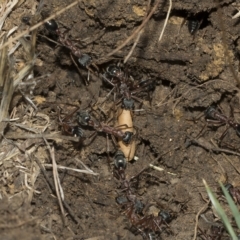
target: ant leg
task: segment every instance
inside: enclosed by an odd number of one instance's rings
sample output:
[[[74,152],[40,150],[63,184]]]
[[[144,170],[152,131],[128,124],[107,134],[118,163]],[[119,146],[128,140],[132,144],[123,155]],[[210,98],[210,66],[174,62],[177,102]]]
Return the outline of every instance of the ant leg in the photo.
[[[107,153],[107,160],[109,169],[111,172],[111,162],[109,152],[110,152],[109,141],[109,137],[107,133],[106,135],[106,141],[107,151],[106,149]]]
[[[222,147],[222,142],[228,131],[230,127],[229,125],[224,132],[222,134],[219,140],[219,146]]]
[[[230,103],[230,117],[234,118],[234,112],[233,107]]]
[[[79,76],[83,76],[77,64],[72,55],[72,53],[70,53],[70,56],[72,61],[77,69],[79,74],[81,75]],[[87,81],[84,76],[83,78],[86,86],[90,85],[89,84],[88,78]]]
[[[219,143],[218,145],[220,145],[218,146],[222,148],[225,147],[229,149],[231,149],[237,152],[239,152],[239,149],[230,144],[226,143],[223,144],[222,142],[227,133],[228,129],[229,131],[230,125],[223,133],[220,138]]]
[[[94,133],[90,135],[87,139],[91,139],[90,140],[89,142],[82,144],[85,146],[87,146],[91,144],[96,137],[97,136],[97,132],[95,131]]]
[[[207,123],[205,123],[203,127],[200,132],[199,132],[195,138],[196,139],[198,139],[201,135],[202,134],[204,129],[206,129]]]

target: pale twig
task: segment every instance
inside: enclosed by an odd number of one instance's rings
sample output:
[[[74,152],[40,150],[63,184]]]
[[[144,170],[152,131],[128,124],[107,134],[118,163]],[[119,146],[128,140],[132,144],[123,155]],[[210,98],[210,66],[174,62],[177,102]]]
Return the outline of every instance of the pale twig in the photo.
[[[66,167],[65,166],[57,165],[57,167],[58,169],[69,170],[81,173],[95,175],[99,175],[98,173],[94,173],[93,171],[89,169],[89,170],[78,169]],[[53,165],[51,164],[44,164],[45,167],[53,167]]]
[[[64,224],[65,222],[65,214],[62,202],[63,199],[64,201],[63,191],[60,182],[57,169],[57,165],[55,159],[55,154],[53,146],[52,149],[49,144],[45,138],[43,138],[46,144],[49,151],[52,162],[53,170],[53,175],[54,179],[55,189],[59,204],[63,219]]]
[[[133,35],[131,35],[118,47],[114,50],[105,56],[109,57],[111,56],[120,50],[131,40],[138,34],[148,21],[151,17],[155,11],[161,0],[158,0],[157,2],[150,13],[149,14],[139,27],[131,34]]]
[[[166,18],[164,24],[163,28],[159,37],[159,40],[158,41],[160,42],[162,38],[164,32],[169,18],[172,7],[172,0],[169,0],[169,7]]]
[[[149,167],[155,170],[160,171],[164,171],[164,169],[159,167],[152,164],[149,164]],[[169,172],[167,172],[168,174],[173,175],[177,175],[177,174]]]
[[[210,200],[208,200],[204,206],[200,209],[195,218],[196,224],[195,222],[194,235],[193,240],[195,240],[197,236],[197,231],[199,218],[200,214],[207,209],[210,202]]]
[[[98,173],[95,173],[89,168],[79,159],[75,158],[75,160],[79,162],[86,170],[92,173],[94,173],[95,176],[95,174],[98,175]]]
[[[36,161],[36,162],[40,168],[45,178],[47,183],[50,188],[50,190],[54,193],[52,194],[56,194],[56,191],[53,185],[51,180],[49,178],[43,166],[42,167],[42,163],[35,157],[36,156],[30,155],[30,158]],[[63,204],[66,209],[67,210],[69,214],[76,223],[79,223],[79,220],[77,216],[75,216],[73,212],[68,203],[64,200],[63,199]]]
[[[12,43],[25,35],[26,35],[30,32],[36,29],[45,23],[52,19],[61,14],[67,10],[71,8],[77,4],[80,0],[77,0],[75,1],[71,4],[70,4],[66,7],[58,11],[54,14],[42,21],[33,26],[26,30],[22,32],[13,38],[9,40],[1,46],[0,45],[0,50],[9,45]]]
[[[126,63],[132,54],[134,50],[135,49],[137,44],[139,41],[141,34],[142,36],[143,30],[143,28],[138,34],[134,43],[131,49],[128,54],[125,58],[124,60],[124,64]],[[152,0],[149,0],[148,3],[146,10],[146,14],[143,19],[143,21],[147,18],[149,9],[150,9],[151,1]]]
[[[44,134],[36,134],[22,133],[16,134],[18,133],[11,133],[7,132],[4,136],[8,139],[28,139],[43,138],[43,137],[47,139],[57,140],[61,139],[62,140],[66,140],[75,142],[79,142],[79,138],[78,137],[70,136],[61,135],[57,133]]]
[[[125,58],[124,61],[124,65],[126,63],[131,56],[136,46],[139,41],[141,35],[143,31],[143,28],[138,34],[134,43],[131,49],[128,54]]]
[[[6,1],[1,1],[0,5],[1,4],[0,8],[1,6],[0,19],[0,30],[2,30],[2,27],[5,21],[5,20],[10,13],[14,7],[18,2],[18,0],[8,1],[4,0]]]
[[[240,11],[237,7],[236,9],[238,10],[238,14],[237,12],[233,17],[232,15],[232,19],[234,19],[240,17]]]

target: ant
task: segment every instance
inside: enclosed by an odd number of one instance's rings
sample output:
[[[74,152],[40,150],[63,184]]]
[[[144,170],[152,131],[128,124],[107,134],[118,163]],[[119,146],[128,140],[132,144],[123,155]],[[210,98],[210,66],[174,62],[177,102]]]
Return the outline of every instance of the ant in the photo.
[[[207,235],[206,231],[200,230],[202,229],[198,227],[198,228],[200,232],[199,236],[204,240],[221,240],[223,235],[224,229],[222,226],[216,226],[212,225],[210,231],[212,232],[208,234]]]
[[[133,194],[133,190],[130,182],[140,174],[138,174],[130,178],[130,180],[129,181],[126,177],[125,170],[127,165],[127,161],[125,157],[123,152],[120,150],[118,150],[115,154],[113,158],[114,162],[114,169],[113,174],[115,178],[121,182],[120,190],[127,192],[126,193],[127,198],[132,202],[135,202],[136,198],[137,197]]]
[[[165,225],[168,226],[168,224],[172,219],[171,214],[166,211],[163,210],[159,211],[158,215],[154,216],[153,214],[142,216],[137,213],[136,208],[134,203],[130,203],[124,212],[130,221],[133,227],[135,227],[141,234],[144,240],[145,239],[152,239],[153,233],[158,233],[162,232],[162,230],[161,225]]]
[[[148,215],[144,215],[144,208],[146,208],[142,202],[142,201],[138,200],[136,196],[133,192],[131,181],[140,175],[146,169],[141,170],[137,175],[132,177],[128,180],[125,173],[126,167],[126,159],[122,151],[118,150],[113,158],[114,162],[114,170],[113,174],[116,179],[120,180],[121,184],[120,189],[126,194],[116,198],[116,202],[124,208],[124,213],[130,221],[133,227],[137,229],[141,234],[144,239],[154,239],[154,232],[161,232],[162,230],[160,226],[163,224],[167,225],[167,223],[171,221],[171,214],[163,210],[159,211],[158,216],[154,216],[153,214]]]
[[[195,18],[196,19],[192,18],[188,20],[188,27],[189,33],[193,36],[195,35],[201,25],[202,21],[201,19],[200,21]]]
[[[116,90],[115,91],[116,94],[120,95],[120,100],[116,103],[119,104],[122,100],[122,108],[128,110],[133,110],[134,108],[134,100],[136,100],[140,102],[142,102],[136,95],[142,92],[148,92],[154,89],[155,85],[153,81],[148,80],[144,80],[137,83],[132,80],[128,75],[127,71],[124,72],[121,67],[114,65],[116,64],[112,64],[107,67],[106,72],[103,76],[103,79],[113,87],[112,91]]]
[[[85,137],[84,130],[79,126],[74,126],[72,121],[69,120],[78,109],[75,110],[70,114],[62,119],[60,116],[60,107],[58,110],[58,116],[59,124],[62,128],[62,132],[75,137],[79,137],[81,139]]]
[[[225,187],[235,202],[236,203],[240,204],[240,188],[238,187],[233,187],[233,185],[228,183],[228,184],[225,185]]]
[[[110,134],[113,136],[118,138],[122,140],[126,145],[131,143],[133,134],[133,132],[127,131],[123,132],[125,131],[122,130],[130,128],[126,125],[127,124],[115,127],[112,127],[102,122],[99,122],[92,120],[91,115],[86,111],[79,111],[77,114],[77,119],[78,123],[82,126],[89,126],[95,129],[97,133],[98,132],[105,132],[106,134]],[[116,140],[113,138],[112,138],[116,146]],[[96,137],[96,133],[94,133],[95,135]]]
[[[229,117],[228,117],[214,108],[213,106],[209,106],[205,111],[205,116],[207,123],[209,123],[213,125],[219,125],[217,126],[225,125],[229,126],[227,128],[222,134],[220,138],[220,146],[222,141],[230,127],[232,127],[236,132],[239,137],[240,137],[240,124],[236,122],[233,118]],[[202,131],[201,129],[201,131],[200,134]]]
[[[60,30],[57,23],[54,19],[51,19],[44,24],[47,30],[57,35],[58,36],[58,40],[64,47],[68,48],[75,57],[77,57],[78,61],[79,62],[81,66],[85,67],[89,70],[93,72],[89,67],[90,65],[94,66],[97,71],[99,70],[97,66],[92,62],[92,58],[87,54],[83,54],[79,48],[78,48],[74,42],[67,37],[65,32],[61,31]],[[74,61],[75,65],[77,64]]]

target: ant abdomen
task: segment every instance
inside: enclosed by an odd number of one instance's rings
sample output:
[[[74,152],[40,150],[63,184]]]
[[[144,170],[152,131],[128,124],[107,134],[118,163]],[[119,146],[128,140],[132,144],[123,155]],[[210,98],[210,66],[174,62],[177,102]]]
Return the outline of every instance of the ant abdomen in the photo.
[[[44,26],[45,24],[45,26],[48,31],[55,32],[58,28],[57,22],[53,19],[50,20],[46,22],[45,22]]]

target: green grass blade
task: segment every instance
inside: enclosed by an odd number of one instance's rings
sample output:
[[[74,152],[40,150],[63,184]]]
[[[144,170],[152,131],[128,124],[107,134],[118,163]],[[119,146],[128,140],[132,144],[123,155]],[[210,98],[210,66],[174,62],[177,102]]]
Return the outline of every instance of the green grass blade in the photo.
[[[237,207],[234,202],[232,198],[226,189],[220,181],[220,185],[225,196],[231,210],[235,220],[239,229],[240,229],[240,214]]]
[[[203,180],[203,182],[205,186],[206,190],[211,201],[219,216],[222,220],[228,232],[232,239],[233,240],[238,240],[238,239],[231,225],[231,224],[228,219],[226,214],[221,206],[219,202],[213,193],[210,188],[207,184],[205,180]]]

